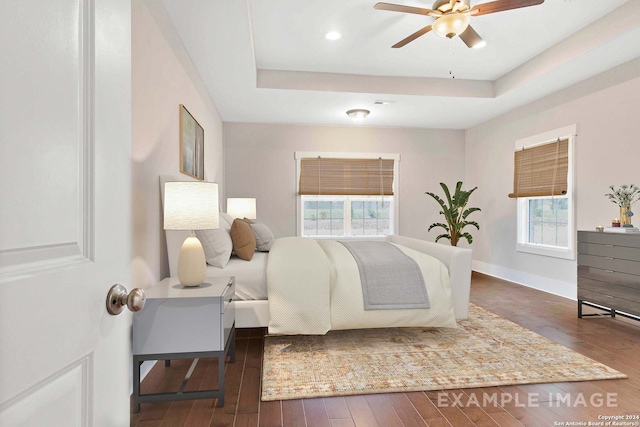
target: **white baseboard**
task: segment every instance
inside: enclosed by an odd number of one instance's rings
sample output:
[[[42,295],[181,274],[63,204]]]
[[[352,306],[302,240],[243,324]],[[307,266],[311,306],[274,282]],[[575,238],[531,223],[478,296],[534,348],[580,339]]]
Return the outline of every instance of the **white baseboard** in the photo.
[[[577,284],[566,282],[556,280],[546,277],[520,271],[474,260],[472,263],[472,270],[494,277],[539,290],[552,294],[573,300],[577,300]]]

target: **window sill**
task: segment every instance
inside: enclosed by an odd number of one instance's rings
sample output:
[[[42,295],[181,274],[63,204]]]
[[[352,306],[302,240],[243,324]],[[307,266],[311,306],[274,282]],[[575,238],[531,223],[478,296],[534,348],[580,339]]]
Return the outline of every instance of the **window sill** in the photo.
[[[517,243],[516,246],[516,251],[557,258],[564,259],[575,260],[575,252],[573,248],[562,248],[544,245],[540,245]]]
[[[366,236],[301,236],[306,237],[317,240],[346,240],[344,241],[351,240],[375,240],[384,241],[387,236],[371,235]]]

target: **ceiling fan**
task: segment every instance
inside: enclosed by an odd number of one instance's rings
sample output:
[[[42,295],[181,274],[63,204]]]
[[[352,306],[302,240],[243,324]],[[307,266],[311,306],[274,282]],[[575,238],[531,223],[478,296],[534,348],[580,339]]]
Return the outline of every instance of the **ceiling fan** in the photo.
[[[458,35],[469,48],[483,47],[486,43],[480,36],[469,24],[471,16],[477,16],[509,10],[542,4],[545,0],[498,0],[469,7],[469,0],[436,0],[431,9],[378,2],[374,7],[375,9],[415,14],[434,17],[435,21],[419,30],[392,46],[392,48],[400,48],[432,30],[438,35],[450,39]]]

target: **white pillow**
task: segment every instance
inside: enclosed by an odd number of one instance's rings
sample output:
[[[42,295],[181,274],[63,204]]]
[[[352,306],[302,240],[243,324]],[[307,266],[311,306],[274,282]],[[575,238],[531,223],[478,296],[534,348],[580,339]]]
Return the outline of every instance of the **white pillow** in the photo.
[[[259,223],[251,223],[251,226],[254,232],[256,240],[256,250],[263,252],[268,252],[273,244],[274,240],[274,236],[272,232],[265,224]]]
[[[218,229],[204,230],[196,230],[196,235],[202,244],[205,253],[206,263],[219,268],[224,268],[227,264],[230,258],[233,248],[232,240],[229,233],[231,227],[221,213],[220,217]]]
[[[226,224],[226,226],[225,228],[229,231],[232,225],[234,220],[231,216],[226,213],[222,212],[220,212],[220,226],[222,229],[222,221],[224,220]]]

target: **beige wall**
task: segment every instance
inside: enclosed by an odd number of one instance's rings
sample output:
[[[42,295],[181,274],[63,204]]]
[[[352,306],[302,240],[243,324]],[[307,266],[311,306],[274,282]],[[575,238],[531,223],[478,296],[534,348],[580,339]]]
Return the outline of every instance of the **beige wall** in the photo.
[[[578,125],[575,147],[576,228],[593,230],[596,225],[606,225],[619,214],[617,206],[604,197],[609,185],[639,184],[640,134],[640,60],[635,60],[541,100],[470,129],[466,133],[466,166],[465,181],[480,188],[474,195],[474,203],[484,210],[476,216],[482,227],[474,244],[474,269],[530,286],[572,298],[576,298],[576,261],[516,252],[516,200],[506,197],[513,189],[513,151],[516,140],[573,124]],[[640,206],[636,206],[640,215]]]
[[[226,193],[228,197],[257,197],[257,219],[270,226],[276,237],[296,235],[296,174],[294,152],[302,151],[398,153],[402,156],[399,166],[400,234],[434,241],[436,232],[427,233],[428,224],[440,220],[436,203],[425,195],[425,191],[441,192],[439,182],[445,182],[450,186],[464,177],[464,131],[397,128],[317,126],[230,123],[224,123],[225,156],[225,177]]]
[[[132,286],[149,287],[169,274],[162,220],[159,180],[160,175],[179,175],[179,104],[184,104],[205,131],[205,180],[219,182],[223,191],[223,169],[222,122],[215,107],[177,38],[160,3],[147,0],[133,0],[132,5],[132,146],[133,226],[132,233],[133,243]]]

